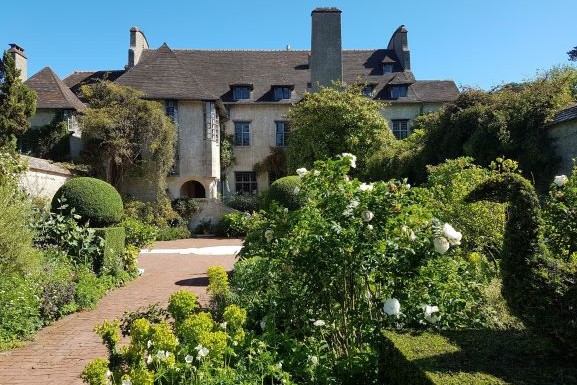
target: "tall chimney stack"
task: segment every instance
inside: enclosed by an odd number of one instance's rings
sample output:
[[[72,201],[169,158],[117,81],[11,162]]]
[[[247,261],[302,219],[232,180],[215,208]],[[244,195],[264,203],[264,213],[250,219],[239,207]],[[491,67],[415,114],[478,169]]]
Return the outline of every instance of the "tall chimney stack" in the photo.
[[[20,71],[20,78],[23,82],[27,80],[27,58],[24,53],[24,49],[16,44],[12,43],[13,44],[9,44],[11,48],[7,51],[12,57],[15,63],[16,69]]]
[[[142,52],[146,49],[150,49],[146,38],[142,31],[141,31],[136,27],[132,27],[130,30],[130,44],[128,56],[128,63],[126,68],[129,69],[135,66],[139,62]]]
[[[334,81],[342,81],[342,53],[341,30],[341,10],[334,8],[318,8],[312,11],[312,28],[310,64],[311,82],[314,91],[318,90],[319,86],[329,86]]]

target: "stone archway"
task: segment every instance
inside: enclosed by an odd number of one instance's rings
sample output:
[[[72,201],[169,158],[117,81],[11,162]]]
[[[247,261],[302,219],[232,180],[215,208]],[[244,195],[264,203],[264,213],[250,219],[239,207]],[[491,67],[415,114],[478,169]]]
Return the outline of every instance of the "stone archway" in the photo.
[[[180,191],[180,198],[206,198],[206,192],[204,187],[199,181],[191,180],[186,182],[181,186]]]

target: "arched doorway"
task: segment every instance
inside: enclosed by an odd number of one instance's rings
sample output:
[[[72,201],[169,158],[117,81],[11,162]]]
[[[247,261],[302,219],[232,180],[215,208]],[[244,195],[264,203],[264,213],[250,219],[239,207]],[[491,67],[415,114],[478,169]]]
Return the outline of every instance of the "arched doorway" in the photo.
[[[181,186],[180,191],[180,197],[185,198],[205,198],[206,194],[204,186],[198,181],[191,180],[186,182]]]

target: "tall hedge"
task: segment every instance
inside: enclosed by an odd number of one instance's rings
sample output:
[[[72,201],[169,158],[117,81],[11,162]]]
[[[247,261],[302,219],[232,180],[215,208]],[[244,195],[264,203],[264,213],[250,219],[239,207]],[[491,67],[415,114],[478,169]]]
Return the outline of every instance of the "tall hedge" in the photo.
[[[123,213],[123,205],[121,197],[115,188],[111,185],[99,179],[86,177],[79,177],[67,181],[57,192],[53,198],[51,206],[53,211],[59,210],[61,206],[59,200],[64,197],[66,206],[62,213],[67,213],[74,208],[76,214],[81,215],[80,222],[88,223],[93,227],[105,227],[117,223],[121,220]]]

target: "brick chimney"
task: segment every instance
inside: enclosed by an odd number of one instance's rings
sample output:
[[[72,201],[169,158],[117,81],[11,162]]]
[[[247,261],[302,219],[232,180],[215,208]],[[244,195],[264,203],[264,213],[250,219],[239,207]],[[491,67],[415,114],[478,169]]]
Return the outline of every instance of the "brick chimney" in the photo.
[[[318,86],[328,86],[334,81],[342,81],[342,53],[341,30],[341,10],[334,8],[318,8],[312,11],[312,25],[311,48],[310,66],[311,78],[311,83],[314,91],[318,90]]]
[[[126,68],[129,69],[135,66],[139,62],[142,52],[146,49],[150,49],[146,38],[142,31],[141,31],[136,27],[132,27],[130,30],[130,45],[128,55],[128,63]]]
[[[399,61],[404,70],[410,70],[410,52],[408,46],[408,40],[407,36],[408,32],[404,25],[400,25],[394,33],[391,38],[388,45],[387,49],[394,50]]]
[[[14,60],[16,69],[20,71],[20,78],[23,82],[27,80],[27,58],[24,53],[24,49],[16,44],[12,43],[13,44],[9,44],[11,48],[7,52],[11,55]]]

